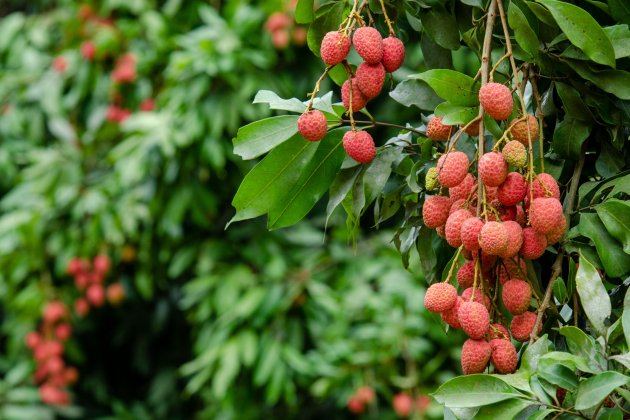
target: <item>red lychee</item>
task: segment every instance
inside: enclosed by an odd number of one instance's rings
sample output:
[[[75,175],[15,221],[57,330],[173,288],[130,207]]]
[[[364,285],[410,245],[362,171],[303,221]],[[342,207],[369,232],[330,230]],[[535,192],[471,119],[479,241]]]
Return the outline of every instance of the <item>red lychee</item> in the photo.
[[[458,312],[458,317],[463,330],[473,339],[481,339],[485,334],[489,326],[489,313],[485,306],[479,303],[472,301],[464,301],[460,306]]]
[[[432,229],[436,228],[445,224],[449,216],[449,211],[451,204],[449,197],[433,195],[434,196],[427,196],[422,208],[422,213],[425,226]]]
[[[403,42],[399,39],[391,35],[382,41],[383,51],[382,63],[386,72],[391,73],[395,71],[401,67],[405,58],[405,48]]]
[[[529,212],[530,224],[537,232],[545,235],[548,234],[562,224],[562,220],[564,217],[562,205],[558,199],[551,197],[547,198],[538,198],[534,199],[530,206]]]
[[[505,206],[514,206],[523,200],[527,192],[527,184],[523,176],[517,172],[509,172],[507,175],[503,183],[498,188],[497,192],[498,200]]]
[[[359,56],[364,59],[366,63],[373,64],[379,63],[383,58],[383,40],[381,34],[374,27],[361,27],[355,30],[352,40],[352,43]]]
[[[385,69],[381,63],[371,64],[365,63],[361,63],[356,70],[356,77],[359,88],[366,98],[370,99],[377,96],[381,91],[385,78]]]
[[[487,366],[491,356],[492,351],[489,343],[483,339],[467,339],[462,346],[461,361],[462,370],[465,375],[479,373],[483,373]]]
[[[481,87],[479,91],[479,100],[481,105],[488,114],[493,118],[497,120],[506,120],[511,115],[513,106],[513,98],[510,89],[502,84],[491,82]]]
[[[511,130],[512,138],[525,146],[529,146],[529,141],[531,138],[531,145],[535,142],[538,137],[539,133],[539,126],[537,118],[534,115],[528,114],[526,120],[520,121],[515,124],[514,125]],[[529,131],[529,137],[528,134],[528,129]]]
[[[356,77],[352,77],[352,112],[358,112],[366,106],[368,99],[364,96],[359,87],[358,82]],[[350,83],[347,79],[342,86],[341,91],[342,102],[343,102],[345,108],[348,110],[350,109]]]
[[[487,186],[492,187],[498,187],[504,182],[508,174],[508,165],[503,155],[497,152],[490,152],[483,155],[478,162],[478,172],[480,180]]]
[[[506,250],[508,238],[506,230],[502,223],[490,221],[485,223],[481,229],[479,235],[479,246],[487,255],[500,255]]]
[[[514,339],[518,341],[523,342],[528,341],[533,330],[537,317],[536,313],[532,312],[524,312],[523,314],[514,316],[511,322],[510,327],[511,332]],[[541,331],[542,327],[542,323],[539,324],[537,334]]]
[[[449,196],[453,202],[460,199],[466,199],[469,197],[471,190],[475,184],[475,179],[473,175],[469,173],[467,173],[464,179],[457,185],[453,187],[449,188]]]
[[[453,151],[443,155],[438,159],[437,166],[439,172],[438,179],[443,186],[448,188],[455,187],[463,181],[468,171],[469,161],[468,157],[465,153],[458,151]]]
[[[326,117],[320,110],[312,110],[305,113],[300,116],[297,122],[298,131],[307,141],[319,141],[325,137],[328,129]]]
[[[436,141],[444,141],[448,140],[453,129],[453,126],[442,124],[443,117],[433,116],[429,121],[427,125],[426,134],[429,139]]]
[[[504,305],[508,311],[514,315],[520,315],[528,310],[532,294],[531,286],[525,281],[518,279],[511,279],[503,284],[502,293],[502,297]]]
[[[491,360],[497,372],[503,374],[513,373],[516,369],[518,360],[517,353],[515,348],[511,341],[504,339],[494,339],[490,341],[491,353]]]
[[[462,209],[456,211],[450,215],[447,220],[445,227],[445,233],[447,242],[453,247],[457,248],[462,244],[461,237],[461,227],[464,221],[473,216],[468,210]]]
[[[359,163],[369,163],[374,159],[376,152],[374,141],[371,135],[367,131],[356,131],[352,130],[345,133],[343,137],[343,146],[348,156]]]
[[[321,43],[320,54],[323,61],[326,65],[335,65],[341,63],[347,56],[350,50],[351,43],[350,38],[337,31],[329,31],[324,37]]]
[[[523,239],[523,234],[521,226],[517,222],[513,221],[506,221],[502,222],[507,234],[507,245],[504,251],[500,255],[500,257],[505,258],[510,258],[517,255],[522,245]]]
[[[523,243],[520,250],[520,254],[526,259],[534,260],[542,256],[547,246],[547,241],[545,235],[539,233],[531,227],[526,227],[528,228],[523,229]]]
[[[458,295],[456,301],[453,307],[445,311],[441,312],[441,317],[445,323],[452,327],[457,329],[461,329],[461,324],[459,320],[458,313],[459,308],[463,301],[464,300],[460,297]]]
[[[540,173],[535,177],[531,187],[532,189],[532,195],[533,199],[544,197],[553,197],[559,200],[560,196],[559,186],[557,182],[550,174],[546,173]],[[529,191],[527,196],[529,197]]]
[[[440,282],[432,285],[427,289],[424,300],[424,305],[427,310],[437,313],[451,309],[455,304],[458,296],[455,288],[448,283]]]
[[[462,243],[467,250],[474,252],[479,250],[479,234],[482,229],[485,223],[480,219],[476,217],[470,217],[463,222],[461,226],[461,239]]]

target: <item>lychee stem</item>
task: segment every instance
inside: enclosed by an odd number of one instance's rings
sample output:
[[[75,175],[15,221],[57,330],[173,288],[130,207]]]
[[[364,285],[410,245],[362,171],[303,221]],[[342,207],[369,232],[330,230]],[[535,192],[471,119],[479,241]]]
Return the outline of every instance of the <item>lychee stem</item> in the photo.
[[[456,253],[446,278],[443,282],[448,283],[453,274],[454,268],[456,264],[463,249],[463,245],[461,245],[458,249]]]
[[[380,0],[380,5],[383,12],[384,17],[388,27],[390,36],[395,36],[395,33],[393,28],[392,23],[388,16],[383,0]]]
[[[543,131],[543,124],[544,116],[542,108],[542,103],[537,84],[536,79],[534,75],[530,75],[529,79],[537,105],[537,116],[539,123],[539,155],[541,168],[541,172],[545,172],[544,166]]]
[[[322,74],[317,81],[315,85],[314,89],[312,93],[307,94],[307,96],[310,96],[310,99],[306,109],[305,113],[309,112],[312,108],[313,103],[316,96],[320,89],[320,87],[321,83],[326,76],[329,72],[334,66],[335,65],[328,65]]]
[[[489,78],[491,82],[492,80],[493,82],[493,77],[495,72],[502,61],[503,61],[511,56],[511,52],[508,52],[500,58],[493,66],[490,72]]]
[[[419,130],[409,127],[397,124],[383,122],[375,121],[371,121],[355,120],[355,124],[379,126],[398,128],[408,131],[413,132],[420,135],[427,135],[424,131]],[[350,120],[341,119],[341,122],[346,123],[350,123]]]
[[[353,91],[352,74],[352,70],[349,64],[344,59],[343,64],[345,69],[348,75],[349,100],[349,108],[348,110],[352,131],[356,131],[356,125],[354,120],[353,103]]]

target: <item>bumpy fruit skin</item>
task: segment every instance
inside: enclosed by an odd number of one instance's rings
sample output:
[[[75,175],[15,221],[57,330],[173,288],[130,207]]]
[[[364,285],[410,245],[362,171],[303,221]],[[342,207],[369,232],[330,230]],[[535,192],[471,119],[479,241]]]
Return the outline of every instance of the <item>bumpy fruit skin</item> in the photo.
[[[508,331],[503,325],[495,323],[496,324],[491,324],[488,331],[488,336],[490,340],[497,339],[499,339],[510,340],[510,336]]]
[[[429,139],[436,141],[445,141],[449,139],[451,131],[453,127],[451,126],[442,124],[443,117],[439,117],[433,116],[429,121],[427,125],[426,134]]]
[[[479,134],[479,123],[477,122],[475,123],[473,123],[464,129],[464,132],[470,136],[473,137],[477,137]]]
[[[514,316],[511,322],[510,327],[511,332],[514,339],[518,341],[523,342],[529,340],[530,336],[535,324],[537,316],[534,312],[524,312],[523,314]],[[539,325],[537,333],[541,331],[542,327],[542,323]]]
[[[478,172],[480,180],[487,186],[492,187],[498,187],[504,182],[508,174],[508,165],[503,155],[497,152],[485,153],[479,160],[478,165]]]
[[[445,227],[445,234],[447,242],[453,247],[457,248],[462,244],[461,239],[461,227],[464,221],[473,216],[469,211],[464,209],[460,209],[451,214],[448,218]]]
[[[468,339],[464,343],[462,347],[461,360],[462,370],[465,375],[479,373],[483,373],[483,372],[487,366],[491,356],[492,351],[489,343],[485,340]]]
[[[493,118],[497,120],[506,120],[511,115],[513,106],[513,99],[512,94],[509,88],[501,84],[492,82],[482,86],[479,92],[479,97],[480,103],[486,112]]]
[[[562,223],[561,219],[564,219],[562,205],[558,199],[550,197],[548,198],[538,198],[534,199],[530,206],[529,212],[530,222],[531,226],[538,232],[545,235],[550,233]]]
[[[485,223],[480,219],[476,217],[472,217],[463,221],[461,228],[461,240],[464,248],[472,252],[479,250],[479,234]]]
[[[457,299],[453,307],[445,311],[441,312],[441,317],[445,323],[452,327],[457,329],[461,329],[461,325],[459,321],[458,315],[458,311],[460,306],[463,302],[461,297],[457,296]]]
[[[517,259],[517,257],[512,258],[503,258],[500,263],[498,269],[498,275],[497,277],[501,285],[505,284],[509,279],[514,278],[526,278],[527,274],[527,267],[525,261],[522,259]]]
[[[515,220],[521,227],[525,227],[526,223],[526,219],[525,212],[522,206],[517,204],[516,209],[516,215]]]
[[[504,305],[509,312],[514,315],[519,315],[527,311],[532,296],[532,292],[531,288],[527,282],[519,279],[510,279],[503,286],[502,293],[502,297]]]
[[[559,242],[564,236],[566,232],[567,224],[566,219],[563,217],[561,220],[560,224],[556,226],[553,230],[546,235],[547,241],[547,246],[553,245]]]
[[[535,260],[542,256],[547,246],[547,241],[545,235],[541,234],[536,231],[531,227],[526,227],[528,228],[523,229],[523,243],[520,250],[520,254],[526,259]]]
[[[356,77],[359,88],[366,98],[370,99],[377,96],[381,92],[385,79],[385,69],[381,63],[372,64],[366,63],[361,63],[356,70]]]
[[[376,152],[375,145],[372,137],[367,131],[347,131],[343,137],[343,146],[348,156],[360,163],[369,163],[374,159]]]
[[[325,115],[320,110],[312,110],[300,116],[297,122],[298,130],[305,139],[309,141],[318,141],[324,138],[327,132],[327,123]]]
[[[451,284],[442,282],[443,283],[435,283],[428,288],[426,292],[424,302],[425,308],[431,312],[438,313],[451,309],[455,304],[458,296],[457,291]]]
[[[464,289],[468,288],[473,286],[474,280],[474,268],[475,266],[473,261],[469,261],[464,264],[460,268],[457,273],[457,281],[460,287]]]
[[[465,209],[470,211],[470,207],[466,202],[464,199],[460,199],[453,202],[451,199],[451,209],[450,207],[449,215],[460,209]]]
[[[539,131],[539,125],[537,119],[534,115],[528,114],[527,119],[522,121],[520,121],[513,126],[511,132],[513,139],[521,143],[525,146],[529,146],[528,128],[529,130],[529,135],[531,138],[532,145],[538,137]]]
[[[426,197],[422,210],[424,224],[429,228],[434,229],[445,224],[448,218],[451,203],[448,197],[435,195]]]
[[[502,149],[502,153],[508,163],[518,168],[523,168],[527,161],[527,153],[526,149],[524,145],[518,141],[512,140],[507,143]]]
[[[488,311],[484,305],[473,301],[465,301],[460,306],[458,312],[458,316],[463,330],[468,334],[470,338],[477,339],[481,339],[487,331],[489,326],[489,315]]]
[[[395,71],[401,67],[405,58],[405,48],[403,42],[399,39],[390,35],[388,38],[383,39],[382,43],[383,47],[383,52],[382,63],[386,72],[391,73]]]
[[[470,194],[470,192],[473,187],[475,183],[475,179],[473,175],[469,173],[467,173],[463,181],[457,185],[453,187],[449,188],[449,196],[452,202],[461,199],[467,199]]]
[[[479,234],[479,246],[487,255],[501,255],[505,250],[508,244],[507,243],[508,239],[506,230],[502,223],[490,221],[485,223]]]
[[[499,186],[497,191],[498,199],[504,206],[514,206],[523,200],[527,192],[527,184],[523,176],[517,172],[509,172],[503,183]]]
[[[341,63],[347,56],[350,50],[351,43],[350,38],[336,31],[329,31],[324,37],[321,43],[320,54],[323,61],[326,65],[335,65]]]
[[[352,41],[354,48],[364,61],[371,64],[375,64],[381,62],[383,57],[383,40],[378,30],[372,27],[362,27],[357,29],[354,33]]]
[[[352,77],[352,112],[357,112],[365,107],[367,103],[368,99],[363,94],[360,89],[356,77]],[[345,108],[348,110],[350,109],[350,83],[347,79],[342,86],[341,91],[342,102],[343,102]]]
[[[544,173],[539,173],[536,177],[532,183],[532,195],[533,199],[544,197],[553,197],[559,200],[560,196],[559,186],[557,182],[550,174]],[[529,196],[529,192],[527,195]]]
[[[465,153],[457,151],[453,151],[443,155],[439,158],[437,163],[438,173],[438,179],[443,186],[447,188],[455,187],[464,180],[468,172],[469,160]]]
[[[437,182],[438,171],[437,167],[432,167],[427,170],[427,173],[425,177],[425,188],[428,192],[429,191],[433,190],[436,186],[438,181]]]
[[[518,358],[516,350],[512,342],[504,339],[494,339],[490,341],[491,353],[491,360],[497,372],[503,374],[513,373],[516,369],[518,361]]]
[[[513,257],[517,255],[522,245],[523,239],[523,235],[521,226],[517,222],[513,221],[506,221],[502,223],[506,230],[507,236],[507,245],[505,249],[499,256],[503,258],[509,258]]]
[[[477,288],[470,287],[464,290],[461,296],[463,300],[467,302],[471,300],[478,303],[483,304],[488,310],[491,304],[490,299],[486,294],[482,294],[477,285]]]

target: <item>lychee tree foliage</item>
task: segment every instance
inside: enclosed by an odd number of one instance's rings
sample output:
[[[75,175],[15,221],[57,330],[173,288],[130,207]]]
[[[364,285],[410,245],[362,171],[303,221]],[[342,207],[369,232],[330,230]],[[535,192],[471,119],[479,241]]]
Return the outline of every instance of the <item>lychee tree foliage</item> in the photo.
[[[255,99],[282,114],[241,127],[234,141],[234,152],[247,160],[267,154],[246,176],[234,198],[235,221],[266,215],[269,230],[297,224],[328,192],[327,220],[336,212],[345,212],[351,239],[356,240],[361,223],[397,225],[394,241],[408,267],[412,250],[419,255],[419,264],[408,268],[422,271],[430,285],[424,303],[446,330],[461,328],[471,337],[462,346],[462,370],[467,374],[444,383],[433,395],[454,417],[621,418],[630,409],[630,293],[628,289],[630,266],[630,28],[630,9],[625,1],[579,2],[553,0],[371,1],[330,1],[313,11],[313,1],[300,0],[296,10],[297,21],[309,23],[308,46],[322,58],[322,74],[306,97],[283,99],[269,90],[260,90]],[[377,121],[370,112],[370,99],[387,90],[391,100],[421,109],[414,120]],[[397,70],[401,45],[419,37],[427,69],[409,75],[399,83],[384,74]],[[452,65],[455,50],[467,51],[478,59],[479,67],[468,75]],[[384,127],[400,129],[394,138],[373,138],[371,132],[382,133]],[[321,87],[328,78],[340,87],[324,92]]]

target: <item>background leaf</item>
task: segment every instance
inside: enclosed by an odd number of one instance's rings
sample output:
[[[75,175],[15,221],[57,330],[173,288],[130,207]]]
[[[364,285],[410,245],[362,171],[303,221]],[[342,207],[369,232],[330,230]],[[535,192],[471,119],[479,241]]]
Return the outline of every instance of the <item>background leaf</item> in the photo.
[[[606,330],[605,321],[610,315],[611,311],[611,303],[601,278],[594,266],[580,253],[579,265],[576,277],[576,288],[583,306],[585,312],[589,320],[595,329],[600,335],[604,335]]]

